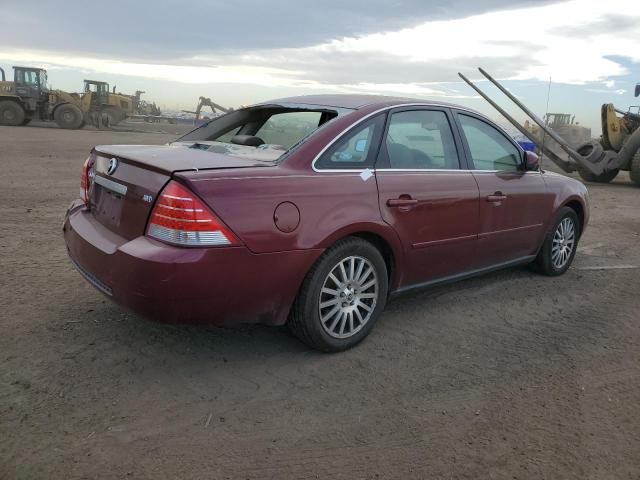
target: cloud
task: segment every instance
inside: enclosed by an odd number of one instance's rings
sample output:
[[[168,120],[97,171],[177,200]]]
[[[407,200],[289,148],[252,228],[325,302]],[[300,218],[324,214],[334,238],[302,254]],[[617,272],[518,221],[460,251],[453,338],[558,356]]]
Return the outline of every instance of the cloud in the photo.
[[[107,2],[33,0],[2,0],[2,13],[0,20],[3,47],[39,50],[45,46],[49,50],[77,55],[126,59],[135,63],[170,63],[204,54],[235,53],[266,49],[301,48],[321,44],[329,40],[397,30],[428,21],[463,17],[494,10],[549,3],[556,0],[412,0],[326,0],[319,1],[289,0],[244,0],[240,2],[201,0],[180,1],[176,0],[111,0]]]
[[[540,81],[580,85],[595,83],[614,89],[613,78],[628,74],[629,70],[619,59],[640,63],[640,2],[617,0],[575,0],[557,3],[495,0],[489,5],[511,9],[479,12],[478,2],[461,0],[435,1],[392,1],[344,2],[336,0],[314,4],[281,0],[270,3],[267,11],[263,2],[219,5],[211,10],[200,0],[183,5],[167,0],[159,0],[156,10],[170,12],[175,26],[156,21],[157,15],[139,10],[141,2],[132,2],[124,15],[123,4],[118,0],[88,22],[79,22],[76,29],[65,28],[51,36],[55,18],[46,17],[47,27],[41,30],[40,19],[31,12],[31,4],[9,11],[10,22],[20,18],[30,35],[7,34],[9,44],[0,60],[88,70],[97,72],[194,84],[225,84],[270,86],[350,92],[357,91],[436,97],[463,98],[471,93],[456,83],[458,70],[476,77],[475,66],[483,66],[497,78]],[[43,31],[52,37],[44,51],[38,35]],[[91,16],[91,10],[78,9],[75,16]],[[94,34],[80,35],[89,23]],[[129,55],[119,54],[126,39]],[[210,16],[198,14],[199,9],[209,11]],[[115,12],[122,14],[119,23]]]

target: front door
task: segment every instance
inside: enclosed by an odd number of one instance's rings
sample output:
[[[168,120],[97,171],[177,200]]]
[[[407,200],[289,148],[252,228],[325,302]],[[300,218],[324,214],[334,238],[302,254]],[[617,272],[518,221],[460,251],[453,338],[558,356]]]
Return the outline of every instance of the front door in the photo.
[[[537,171],[525,171],[522,150],[502,132],[479,117],[469,114],[458,112],[457,116],[461,129],[467,155],[480,191],[480,224],[478,240],[478,253],[476,266],[480,268],[526,258],[536,254],[542,240],[544,219],[549,216],[553,203],[552,195],[548,193],[541,173]]]
[[[478,229],[478,188],[472,173],[466,169],[461,144],[456,141],[451,128],[453,120],[448,109],[430,109],[413,107],[412,109],[396,109],[391,113],[376,165],[376,177],[378,184],[380,209],[384,220],[396,230],[403,244],[406,261],[403,278],[399,279],[401,288],[449,277],[466,270],[475,253],[475,246]]]

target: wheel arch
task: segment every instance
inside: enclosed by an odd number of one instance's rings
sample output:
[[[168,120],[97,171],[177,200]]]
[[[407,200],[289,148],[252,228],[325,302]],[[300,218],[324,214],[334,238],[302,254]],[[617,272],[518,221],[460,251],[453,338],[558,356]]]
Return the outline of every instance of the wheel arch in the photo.
[[[384,259],[388,270],[389,282],[389,292],[394,291],[399,286],[404,256],[400,240],[395,232],[390,227],[373,223],[366,223],[362,224],[357,224],[338,230],[321,242],[321,246],[325,249],[346,238],[351,237],[360,238],[370,243],[380,251]]]
[[[564,202],[559,208],[566,207],[573,209],[578,217],[580,225],[579,238],[583,232],[586,227],[586,222],[588,218],[586,209],[584,204],[582,200],[578,197],[573,197]]]

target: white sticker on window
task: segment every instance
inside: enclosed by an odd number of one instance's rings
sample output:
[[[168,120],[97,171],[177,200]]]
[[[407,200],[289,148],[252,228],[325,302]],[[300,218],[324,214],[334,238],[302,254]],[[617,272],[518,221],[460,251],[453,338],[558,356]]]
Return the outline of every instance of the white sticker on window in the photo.
[[[373,174],[371,170],[367,168],[360,174],[360,176],[362,179],[362,180],[366,182],[367,180],[373,176]]]

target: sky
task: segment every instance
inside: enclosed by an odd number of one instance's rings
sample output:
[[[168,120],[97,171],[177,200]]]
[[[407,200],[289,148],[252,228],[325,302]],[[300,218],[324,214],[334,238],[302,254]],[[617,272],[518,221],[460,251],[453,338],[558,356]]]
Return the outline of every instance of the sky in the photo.
[[[599,110],[602,103],[614,103],[619,109],[640,103],[633,95],[634,85],[640,81],[640,0],[327,0],[323,1],[287,0],[245,0],[241,2],[206,0],[152,0],[93,2],[73,0],[2,0],[0,64],[7,72],[13,64],[47,67],[51,87],[71,91],[81,91],[83,78],[105,80],[125,94],[145,89],[145,97],[168,110],[194,109],[200,94],[222,105],[235,107],[284,96],[323,93],[375,93],[447,101],[474,108],[498,119],[498,114],[457,77],[458,72],[479,80],[477,66],[486,69],[540,116],[547,112],[573,113],[579,122],[599,134]],[[485,82],[478,84],[515,114],[510,102]]]

